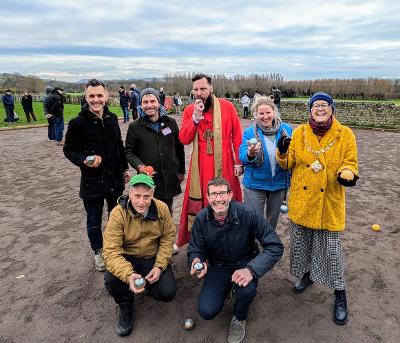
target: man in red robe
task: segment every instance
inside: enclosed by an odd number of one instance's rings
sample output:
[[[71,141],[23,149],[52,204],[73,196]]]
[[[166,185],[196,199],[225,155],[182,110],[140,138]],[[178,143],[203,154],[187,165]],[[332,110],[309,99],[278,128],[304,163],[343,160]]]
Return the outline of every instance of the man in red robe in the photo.
[[[185,145],[193,143],[193,149],[180,220],[180,225],[177,243],[178,247],[182,246],[189,242],[191,229],[195,216],[200,210],[208,205],[206,194],[208,181],[217,176],[225,178],[230,184],[234,200],[242,202],[242,193],[238,177],[243,171],[242,164],[238,157],[239,149],[242,139],[242,130],[239,118],[236,110],[232,103],[224,99],[219,99],[213,95],[213,89],[210,77],[204,74],[196,74],[193,79],[194,103],[187,106],[183,112],[182,125],[179,135],[180,141]]]

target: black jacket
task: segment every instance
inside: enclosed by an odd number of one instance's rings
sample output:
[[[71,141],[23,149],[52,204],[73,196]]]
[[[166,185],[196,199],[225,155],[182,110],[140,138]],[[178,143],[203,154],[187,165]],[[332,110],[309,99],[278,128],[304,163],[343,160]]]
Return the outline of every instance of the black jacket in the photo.
[[[128,107],[129,105],[129,101],[130,97],[129,93],[125,90],[121,90],[123,91],[119,91],[120,102],[120,106],[123,107]]]
[[[193,224],[191,238],[188,250],[188,255],[189,265],[191,265],[193,260],[197,257],[202,261],[208,260],[211,265],[221,265],[238,269],[247,267],[251,270],[254,277],[259,278],[271,269],[282,256],[284,248],[278,236],[272,227],[265,218],[254,209],[245,204],[233,201],[229,205],[228,217],[222,227],[214,218],[213,211],[210,205],[209,205],[198,213]],[[255,240],[257,239],[262,249],[261,253]]]
[[[124,183],[122,174],[128,167],[124,151],[122,139],[117,117],[114,113],[109,112],[107,106],[104,109],[103,119],[101,119],[86,109],[81,110],[77,117],[70,120],[66,134],[64,149],[63,150],[66,157],[73,163],[81,168],[81,175],[80,196],[84,199],[97,197],[101,197],[108,193],[122,194],[124,187]],[[98,155],[102,157],[102,163],[96,168],[90,168],[83,164],[84,161],[88,155]]]
[[[47,109],[48,109],[50,114],[51,114],[55,117],[62,117],[64,112],[64,97],[55,90],[54,90],[47,100]]]
[[[151,165],[157,173],[154,175],[155,189],[155,198],[160,199],[169,199],[181,193],[181,189],[178,177],[178,174],[185,174],[185,160],[184,147],[179,140],[179,130],[176,121],[165,115],[159,118],[158,123],[160,127],[159,133],[154,127],[147,117],[141,117],[130,124],[127,133],[125,144],[125,150],[127,159],[130,165],[137,170],[140,165]]]
[[[31,95],[29,94],[27,95],[23,95],[21,99],[21,103],[24,111],[26,113],[33,113],[33,100]]]

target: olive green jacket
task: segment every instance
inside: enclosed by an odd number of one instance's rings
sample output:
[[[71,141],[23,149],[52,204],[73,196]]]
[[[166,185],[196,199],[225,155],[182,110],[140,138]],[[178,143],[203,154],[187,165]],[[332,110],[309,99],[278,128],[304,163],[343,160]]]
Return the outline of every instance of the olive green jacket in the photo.
[[[124,254],[138,257],[149,258],[156,257],[154,267],[159,267],[163,271],[167,268],[172,254],[176,228],[173,222],[167,205],[156,199],[152,200],[147,216],[144,219],[141,215],[137,215],[128,197],[124,196],[119,199],[119,204],[112,210],[105,230],[103,236],[103,257],[108,271],[124,282],[128,283],[128,278],[134,271],[132,264],[124,258]]]

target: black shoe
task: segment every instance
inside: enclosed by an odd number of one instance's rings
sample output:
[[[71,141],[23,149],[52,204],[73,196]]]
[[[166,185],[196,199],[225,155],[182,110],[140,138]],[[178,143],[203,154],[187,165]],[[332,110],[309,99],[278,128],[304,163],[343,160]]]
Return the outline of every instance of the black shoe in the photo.
[[[335,296],[334,317],[334,322],[338,325],[344,325],[347,323],[348,319],[347,303],[346,294],[345,290],[335,290],[334,292]]]
[[[119,304],[119,317],[117,326],[116,331],[118,336],[125,336],[129,335],[132,331],[133,327],[133,312],[132,303],[121,303],[123,304]]]
[[[293,286],[293,291],[298,294],[300,294],[304,292],[308,286],[312,285],[313,283],[313,282],[310,278],[310,272],[308,272],[304,274],[302,278],[297,281]]]

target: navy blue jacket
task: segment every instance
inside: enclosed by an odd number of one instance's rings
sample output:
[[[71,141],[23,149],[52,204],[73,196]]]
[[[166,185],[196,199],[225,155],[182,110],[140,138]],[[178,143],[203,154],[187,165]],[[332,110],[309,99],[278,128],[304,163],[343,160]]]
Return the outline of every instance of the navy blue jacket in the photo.
[[[128,92],[125,90],[121,91],[119,91],[120,102],[120,106],[123,107],[128,107],[129,105],[130,96]]]
[[[230,204],[227,218],[222,227],[214,218],[213,211],[210,205],[209,205],[198,213],[193,224],[191,238],[188,249],[189,266],[196,257],[203,261],[208,260],[211,265],[224,265],[228,267],[239,268],[247,267],[251,270],[254,277],[259,278],[271,269],[282,256],[284,248],[278,236],[272,227],[265,218],[254,209],[243,203],[232,201]],[[259,249],[256,238],[260,244],[262,250]]]
[[[14,107],[14,99],[13,95],[9,94],[11,95],[5,93],[2,97],[2,101],[5,108],[12,109],[13,111]]]

